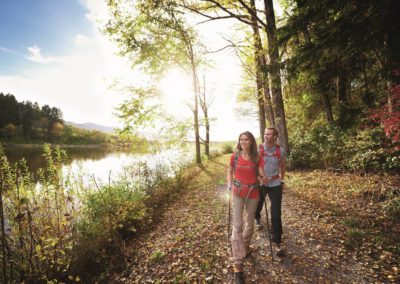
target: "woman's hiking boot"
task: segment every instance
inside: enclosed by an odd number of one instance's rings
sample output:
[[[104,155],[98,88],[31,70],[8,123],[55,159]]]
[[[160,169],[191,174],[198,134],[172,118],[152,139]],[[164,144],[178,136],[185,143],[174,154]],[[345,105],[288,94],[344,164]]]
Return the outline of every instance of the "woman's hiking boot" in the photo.
[[[245,256],[246,258],[250,256],[253,251],[253,247],[252,249],[249,245],[246,245],[245,248]]]
[[[244,272],[242,271],[240,272],[235,272],[234,274],[235,280],[235,284],[245,284],[244,276]]]
[[[234,265],[234,283],[237,284],[245,284],[244,276],[243,265],[241,264],[238,264]]]

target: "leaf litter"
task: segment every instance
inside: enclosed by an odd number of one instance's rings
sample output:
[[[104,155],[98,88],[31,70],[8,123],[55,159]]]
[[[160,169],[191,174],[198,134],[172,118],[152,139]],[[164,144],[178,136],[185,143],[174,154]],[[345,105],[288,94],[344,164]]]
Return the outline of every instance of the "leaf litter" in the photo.
[[[253,251],[245,262],[246,283],[400,283],[398,255],[384,248],[374,237],[358,231],[362,229],[364,218],[374,210],[360,210],[362,202],[354,196],[348,201],[330,182],[327,187],[333,189],[317,194],[314,189],[325,182],[316,183],[314,174],[299,172],[289,173],[287,187],[284,191],[282,212],[283,224],[283,244],[286,252],[285,256],[272,262],[264,212],[261,221],[263,226],[255,231],[251,247]],[[110,278],[110,283],[233,283],[232,263],[230,258],[231,250],[228,240],[228,207],[226,191],[221,180],[225,180],[226,166],[229,157],[225,155],[208,162],[199,174],[192,179],[188,187],[169,208],[163,211],[159,223],[151,231],[133,240],[126,248],[127,266],[123,272],[116,273]],[[307,191],[307,178],[313,181],[313,190]],[[376,221],[367,219],[371,223]]]

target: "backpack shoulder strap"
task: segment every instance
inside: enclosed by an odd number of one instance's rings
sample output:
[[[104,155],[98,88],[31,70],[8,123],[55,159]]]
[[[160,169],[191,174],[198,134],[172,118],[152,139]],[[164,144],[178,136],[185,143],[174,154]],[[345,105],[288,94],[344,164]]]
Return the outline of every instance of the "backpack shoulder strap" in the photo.
[[[263,157],[264,157],[265,153],[265,151],[264,144],[260,144],[259,147],[260,156]]]
[[[281,150],[279,145],[276,145],[276,149],[275,154],[277,157],[280,162],[281,156]]]
[[[239,151],[235,151],[234,163],[233,170],[233,176],[235,173],[236,167],[237,165],[240,152]]]

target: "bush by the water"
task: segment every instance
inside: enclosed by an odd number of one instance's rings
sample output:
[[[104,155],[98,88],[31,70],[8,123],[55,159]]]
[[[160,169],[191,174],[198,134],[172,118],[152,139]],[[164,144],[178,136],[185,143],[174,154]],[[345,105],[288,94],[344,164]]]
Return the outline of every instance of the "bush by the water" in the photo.
[[[92,186],[87,186],[73,176],[63,173],[62,168],[66,155],[60,148],[53,149],[47,144],[43,152],[48,166],[39,172],[40,180],[38,184],[34,182],[32,175],[27,169],[24,161],[11,165],[5,156],[1,154],[0,173],[0,200],[0,215],[2,227],[1,235],[6,236],[0,240],[0,258],[6,260],[5,267],[0,274],[0,283],[37,283],[41,281],[50,283],[82,281],[86,283],[94,281],[92,277],[100,274],[105,278],[108,270],[120,264],[124,254],[125,241],[151,219],[155,208],[160,205],[154,202],[162,192],[163,197],[160,202],[165,202],[167,196],[184,188],[184,179],[182,173],[182,165],[170,165],[168,160],[160,160],[168,165],[150,165],[150,160],[134,165],[135,173],[128,172],[119,180],[107,183],[94,182]]]

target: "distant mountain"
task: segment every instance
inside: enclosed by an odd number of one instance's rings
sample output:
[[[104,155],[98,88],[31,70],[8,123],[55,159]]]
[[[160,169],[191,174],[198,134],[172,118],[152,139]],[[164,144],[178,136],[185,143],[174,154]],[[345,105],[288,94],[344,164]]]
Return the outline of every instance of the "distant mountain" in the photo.
[[[82,124],[66,121],[65,120],[65,124],[68,125],[78,128],[89,130],[95,130],[106,133],[113,133],[117,127],[104,126],[93,123],[84,123]]]

